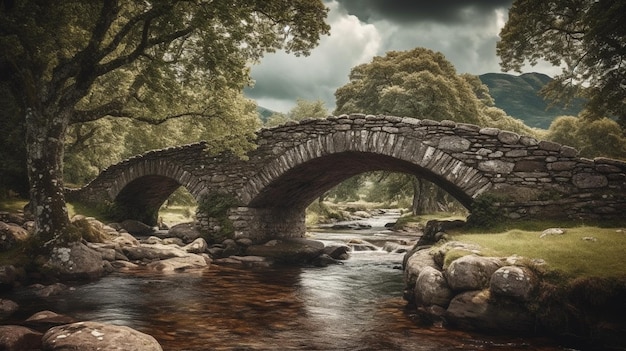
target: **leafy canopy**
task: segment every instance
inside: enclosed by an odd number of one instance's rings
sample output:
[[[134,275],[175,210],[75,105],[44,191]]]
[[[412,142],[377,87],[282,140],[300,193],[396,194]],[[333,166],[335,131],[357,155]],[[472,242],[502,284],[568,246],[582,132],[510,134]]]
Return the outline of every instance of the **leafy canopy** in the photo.
[[[626,88],[624,82],[626,75],[626,2],[609,0],[515,0],[509,12],[509,19],[500,33],[501,40],[497,43],[497,52],[501,59],[501,66],[505,71],[512,70],[520,71],[524,64],[536,65],[542,59],[554,65],[562,67],[562,72],[544,90],[544,94],[552,100],[569,102],[573,97],[578,96],[588,99],[585,115],[595,119],[614,116],[618,118],[622,126],[626,126]]]
[[[157,0],[147,1],[68,1],[23,0],[4,2],[0,7],[0,61],[7,68],[18,90],[24,93],[24,106],[29,107],[44,103],[73,109],[70,123],[86,122],[107,116],[133,118],[153,123],[183,115],[216,116],[229,104],[227,89],[239,90],[250,81],[247,67],[266,52],[281,49],[298,54],[307,54],[330,29],[324,22],[327,12],[321,1],[298,0],[294,1],[210,1],[206,0],[186,1]]]

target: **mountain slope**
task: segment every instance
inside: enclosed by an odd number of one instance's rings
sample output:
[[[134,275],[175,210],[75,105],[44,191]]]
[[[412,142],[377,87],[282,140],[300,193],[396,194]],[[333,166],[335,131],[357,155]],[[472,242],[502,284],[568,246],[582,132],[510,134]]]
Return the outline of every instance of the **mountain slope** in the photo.
[[[563,115],[571,115],[576,116],[582,109],[582,101],[577,100],[567,107],[559,105],[548,108],[549,103],[542,98],[539,94],[540,89],[552,80],[548,75],[537,73],[526,73],[518,76],[501,73],[489,73],[478,76],[482,82],[489,87],[490,94],[494,98],[496,106],[502,109],[509,115],[522,120],[529,126],[538,128],[547,129],[554,118]]]

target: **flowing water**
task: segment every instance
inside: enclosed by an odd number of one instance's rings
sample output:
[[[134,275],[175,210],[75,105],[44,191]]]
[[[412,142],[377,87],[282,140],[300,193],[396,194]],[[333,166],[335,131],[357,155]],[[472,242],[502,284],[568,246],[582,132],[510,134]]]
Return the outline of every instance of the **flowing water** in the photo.
[[[18,302],[23,307],[13,319],[22,320],[37,311],[50,310],[82,320],[90,320],[128,326],[154,336],[166,350],[564,350],[549,341],[540,339],[528,339],[512,336],[488,336],[419,325],[401,297],[403,287],[401,265],[403,254],[376,251],[353,252],[345,264],[326,267],[304,267],[243,268],[213,265],[206,271],[168,275],[139,273],[115,273],[91,283],[75,286],[64,294],[40,299],[27,290],[17,291],[8,297]],[[395,235],[377,228],[390,218],[374,219],[372,230],[335,233],[321,231],[313,234],[313,238],[326,242],[333,241],[344,242],[352,238],[359,238],[380,244],[386,241],[414,239]]]

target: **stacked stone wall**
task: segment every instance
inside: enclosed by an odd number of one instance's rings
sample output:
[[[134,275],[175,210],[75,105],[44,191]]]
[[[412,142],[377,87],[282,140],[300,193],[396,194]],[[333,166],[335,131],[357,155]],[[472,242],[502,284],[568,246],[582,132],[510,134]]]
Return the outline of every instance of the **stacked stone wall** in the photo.
[[[495,194],[500,199],[497,203],[503,214],[511,218],[620,219],[626,211],[626,162],[603,158],[590,159],[580,158],[577,151],[570,147],[506,131],[450,121],[438,121],[388,116],[358,115],[344,115],[318,119],[310,119],[258,131],[255,150],[250,151],[244,159],[227,152],[214,155],[204,142],[154,151],[128,159],[103,171],[99,177],[81,189],[68,191],[68,197],[90,202],[113,201],[133,181],[148,175],[156,175],[172,179],[188,189],[197,199],[214,192],[230,194],[239,202],[231,214],[238,235],[259,237],[277,235],[292,236],[304,233],[303,208],[324,186],[316,176],[325,159],[337,161],[333,156],[342,155],[345,162],[359,156],[356,166],[376,159],[384,169],[414,173],[437,183],[469,207],[474,199],[482,194]],[[370,168],[366,165],[357,169],[325,169],[339,179]],[[299,168],[298,177],[305,178],[300,185],[289,186],[286,175]],[[208,217],[199,222],[209,232],[214,225]],[[309,190],[304,187],[311,176]],[[247,213],[240,208],[251,208]]]

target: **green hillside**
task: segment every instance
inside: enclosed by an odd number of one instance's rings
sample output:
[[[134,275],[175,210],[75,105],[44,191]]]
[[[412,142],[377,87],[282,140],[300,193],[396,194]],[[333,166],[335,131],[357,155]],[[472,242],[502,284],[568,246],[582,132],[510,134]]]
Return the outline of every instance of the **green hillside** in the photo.
[[[270,116],[275,112],[266,108],[259,106],[257,106],[257,111],[259,115],[259,117],[262,121],[264,124]]]
[[[508,115],[515,117],[524,121],[528,126],[547,129],[554,118],[563,115],[570,115],[577,116],[581,109],[582,103],[579,99],[569,107],[555,106],[548,108],[549,105],[538,93],[543,86],[552,80],[550,77],[544,74],[536,73],[526,73],[518,76],[501,73],[489,73],[478,76],[482,82],[489,87],[490,94],[494,98],[496,106],[506,111]]]

